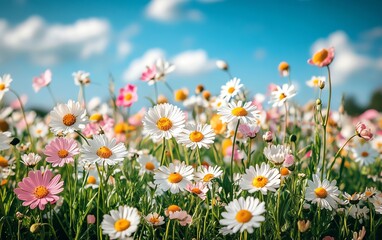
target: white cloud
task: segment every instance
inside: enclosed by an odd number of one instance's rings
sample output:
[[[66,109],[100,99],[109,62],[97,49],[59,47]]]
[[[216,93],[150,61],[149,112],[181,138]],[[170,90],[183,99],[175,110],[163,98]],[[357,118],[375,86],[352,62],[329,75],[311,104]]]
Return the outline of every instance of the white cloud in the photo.
[[[198,50],[191,50],[183,52],[173,57],[171,62],[176,66],[176,69],[174,73],[178,75],[185,75],[189,76],[192,75],[196,75],[210,70],[215,68],[215,61],[208,58],[208,56],[205,50],[200,49]]]
[[[335,49],[335,58],[331,66],[332,73],[333,85],[342,83],[351,78],[355,74],[368,70],[375,71],[382,70],[378,63],[382,62],[382,59],[374,59],[368,55],[359,53],[356,45],[351,42],[345,32],[341,31],[336,31],[329,35],[329,37],[325,39],[319,39],[312,45],[311,49],[312,54],[317,51],[323,48],[334,47]]]
[[[78,20],[72,24],[65,25],[59,24],[48,24],[40,16],[31,16],[23,22],[13,27],[8,24],[5,20],[0,20],[0,33],[2,37],[0,40],[0,52],[2,52],[3,60],[9,59],[18,56],[27,57],[34,62],[41,65],[48,65],[56,63],[62,60],[85,59],[97,54],[103,53],[107,46],[109,41],[108,33],[110,29],[108,21],[96,18],[82,19]]]
[[[127,68],[123,74],[123,79],[127,81],[135,81],[139,79],[143,70],[144,70],[146,66],[153,64],[159,58],[163,58],[165,57],[165,53],[162,49],[158,48],[154,48],[146,51],[141,57],[136,59],[132,61],[128,68]]]
[[[152,19],[165,22],[168,22],[180,19],[187,19],[193,21],[199,21],[203,18],[203,14],[199,11],[194,9],[189,10],[184,9],[184,4],[190,1],[188,0],[151,0],[147,6],[145,12],[146,16]]]
[[[133,45],[130,41],[130,39],[138,34],[139,34],[140,30],[141,30],[140,25],[139,25],[135,23],[128,26],[123,30],[119,36],[119,39],[117,45],[117,52],[118,58],[122,60],[126,58],[132,51],[133,47]]]

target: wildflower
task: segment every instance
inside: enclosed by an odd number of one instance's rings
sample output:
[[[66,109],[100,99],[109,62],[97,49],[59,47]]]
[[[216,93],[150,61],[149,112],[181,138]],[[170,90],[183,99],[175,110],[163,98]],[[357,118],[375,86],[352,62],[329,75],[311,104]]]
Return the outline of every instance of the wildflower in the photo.
[[[169,218],[178,220],[180,225],[182,226],[186,226],[187,224],[191,224],[192,220],[192,219],[191,215],[187,214],[187,212],[185,211],[175,211],[177,212],[172,212],[169,214]]]
[[[180,191],[184,191],[186,186],[190,183],[193,178],[193,173],[194,169],[190,166],[185,165],[182,161],[182,163],[170,163],[169,167],[163,166],[159,167],[158,171],[155,173],[154,177],[155,181],[154,182],[161,190],[165,191],[170,190],[170,192],[174,194]]]
[[[242,179],[240,183],[240,187],[244,190],[248,190],[249,194],[260,190],[263,195],[267,195],[267,191],[275,192],[278,187],[279,189],[280,183],[280,175],[279,171],[275,168],[271,169],[269,165],[263,162],[260,166],[256,163],[255,168],[251,166],[247,169],[245,174],[243,174]]]
[[[334,57],[334,48],[332,47],[333,48],[325,49],[325,48],[318,51],[314,54],[312,58],[308,60],[308,63],[319,67],[323,67],[327,66],[333,61]]]
[[[41,160],[41,156],[37,155],[39,154],[33,153],[28,153],[30,154],[25,154],[21,157],[22,161],[23,164],[29,167],[33,167]]]
[[[73,72],[72,75],[73,76],[75,85],[86,85],[90,84],[90,73],[82,71],[76,71],[78,72]]]
[[[211,128],[214,130],[215,134],[223,134],[226,130],[226,123],[223,123],[221,120],[221,116],[217,114],[214,114],[211,118],[210,120]]]
[[[237,102],[238,103],[228,103],[227,106],[223,106],[217,110],[219,115],[220,113],[222,122],[229,123],[229,122],[241,120],[242,123],[255,123],[260,119],[260,115],[259,112],[256,107],[251,104],[251,102],[247,102],[243,104],[242,100]]]
[[[184,128],[182,133],[177,137],[179,143],[184,144],[187,148],[191,148],[192,150],[198,147],[199,149],[203,147],[209,149],[210,145],[214,143],[215,135],[210,125],[206,124],[198,124],[190,123]]]
[[[296,95],[296,91],[294,85],[283,84],[282,87],[276,85],[277,89],[271,92],[271,98],[270,103],[273,103],[272,107],[278,107],[283,106],[284,103],[289,99],[295,96]]]
[[[53,177],[53,174],[49,169],[42,173],[39,169],[38,171],[29,171],[28,176],[18,183],[18,187],[14,191],[19,199],[23,201],[23,206],[30,206],[31,210],[38,206],[40,210],[44,210],[47,203],[51,203],[56,201],[60,198],[56,195],[63,191],[62,187],[64,183],[63,181],[60,181],[61,175],[59,174]]]
[[[226,212],[222,212],[222,217],[224,218],[219,221],[221,225],[225,226],[227,230],[230,230],[229,234],[233,234],[239,231],[241,232],[248,231],[248,233],[253,233],[254,228],[259,228],[261,223],[265,220],[265,217],[261,215],[266,212],[265,207],[265,203],[260,201],[250,196],[245,199],[241,197],[230,202],[225,208]]]
[[[364,226],[362,226],[362,229],[357,233],[358,232],[353,232],[353,240],[363,240],[363,238],[364,238],[366,234],[366,230]]]
[[[310,227],[311,223],[309,220],[299,220],[297,223],[298,228],[299,232],[304,233],[302,232],[306,232]]]
[[[269,143],[273,141],[273,135],[271,131],[267,131],[263,136],[263,140]]]
[[[126,147],[123,143],[116,143],[116,139],[114,138],[110,140],[104,135],[93,135],[93,139],[88,139],[89,145],[83,145],[81,150],[82,154],[82,159],[86,162],[93,164],[97,163],[102,165],[104,162],[108,165],[114,165],[123,161],[128,154]]]
[[[361,166],[365,165],[369,165],[372,164],[379,155],[379,151],[378,153],[374,148],[373,150],[372,146],[368,143],[367,142],[363,144],[358,144],[354,147],[351,149],[353,153],[354,159],[355,157],[355,162],[359,162]]]
[[[81,106],[79,102],[74,102],[73,100],[69,100],[67,104],[58,104],[50,113],[51,120],[50,125],[52,131],[56,134],[62,133],[64,134],[71,133],[80,129],[84,129],[86,124],[87,124],[88,120],[86,116],[86,111]]]
[[[357,193],[355,193],[351,195],[345,192],[344,191],[343,195],[345,198],[344,204],[348,204],[349,203],[353,205],[358,204],[361,199],[361,195]]]
[[[74,156],[78,154],[79,154],[79,150],[77,142],[74,139],[60,137],[53,140],[45,147],[44,154],[47,156],[46,161],[53,164],[51,165],[54,167],[58,166],[61,167],[65,165],[63,164],[70,164],[74,162]]]
[[[137,209],[132,207],[126,206],[119,206],[118,210],[111,210],[110,215],[106,213],[103,217],[103,220],[101,224],[102,229],[104,234],[108,234],[111,239],[124,239],[131,236],[137,229],[140,221],[140,217]]]
[[[48,126],[43,122],[38,122],[38,123],[32,126],[31,129],[31,135],[34,137],[38,137],[42,138],[46,136],[48,134],[49,130]]]
[[[165,223],[164,221],[164,217],[155,212],[153,213],[151,213],[146,216],[145,219],[147,222],[148,223],[152,226],[159,226],[164,224]]]
[[[132,126],[141,126],[142,124],[142,119],[143,119],[146,112],[146,110],[147,109],[143,108],[142,109],[130,117],[129,116],[128,123]]]
[[[260,127],[259,125],[251,124],[240,124],[238,130],[239,131],[246,137],[249,138],[255,138],[260,129]]]
[[[187,88],[181,88],[183,89],[176,90],[174,93],[174,100],[178,102],[181,102],[187,99],[189,93]]]
[[[374,196],[378,193],[378,190],[374,187],[367,187],[365,190],[365,191],[361,196],[362,199],[365,200],[366,200],[373,197]]]
[[[188,184],[187,185],[185,189],[189,192],[194,194],[201,198],[203,200],[205,200],[206,196],[207,191],[208,193],[208,188],[201,182],[196,182],[198,183]]]
[[[362,138],[367,141],[371,140],[373,138],[373,134],[371,132],[370,128],[366,128],[368,127],[364,124],[365,123],[359,122],[356,125],[356,132],[360,138]]]
[[[213,98],[215,99],[211,100],[211,104],[214,110],[218,110],[221,107],[227,105],[227,101],[226,101],[223,99],[219,97],[216,97],[218,98]]]
[[[11,143],[13,139],[11,137],[11,133],[9,132],[0,132],[0,151],[3,150],[9,149],[10,147],[10,143]]]
[[[87,224],[94,224],[96,221],[96,217],[93,215],[89,214],[88,216],[87,214]]]
[[[376,213],[381,214],[382,214],[382,194],[377,194],[379,195],[375,195],[371,198],[370,202],[371,201],[374,206]]]
[[[222,171],[220,166],[209,166],[207,167],[203,166],[199,166],[197,171],[195,174],[195,179],[196,181],[200,181],[206,183],[210,183],[213,179],[218,178],[222,175],[223,171]]]
[[[316,203],[320,208],[324,208],[329,210],[336,209],[337,207],[337,202],[341,202],[341,201],[338,197],[339,193],[340,193],[338,189],[335,185],[336,185],[336,181],[334,180],[331,182],[325,179],[322,182],[320,179],[315,173],[313,176],[313,181],[309,180],[308,182],[308,186],[306,190],[305,198],[307,201],[311,201],[312,203]]]
[[[137,159],[137,160],[141,167],[140,174],[147,173],[152,173],[158,168],[159,164],[159,163],[155,156],[150,155],[146,154],[141,154]]]
[[[146,82],[150,82],[149,83],[151,86],[154,82],[153,79],[154,81],[157,72],[156,71],[156,66],[154,65],[150,66],[152,67],[147,66],[145,71],[143,72],[142,72],[141,76],[141,80]]]
[[[167,139],[178,136],[181,133],[184,126],[185,120],[183,112],[177,107],[170,104],[166,103],[164,104],[160,104],[153,107],[149,109],[145,116],[143,120],[144,132],[152,137],[156,141],[164,138]]]
[[[368,216],[369,210],[367,206],[365,206],[362,208],[358,205],[352,205],[351,207],[350,205],[348,212],[349,210],[349,215],[355,219],[359,220],[359,221],[362,225],[363,221],[364,220],[366,220],[370,217]]]
[[[220,69],[225,71],[228,70],[229,67],[227,62],[226,62],[222,60],[217,60],[216,62],[216,66]]]
[[[0,78],[0,100],[1,100],[6,92],[9,91],[10,84],[13,80],[9,74],[5,74],[1,77]]]
[[[203,92],[205,88],[204,89],[204,85],[200,84],[196,86],[195,90],[195,94],[197,94],[197,95]]]
[[[155,79],[160,80],[161,80],[168,74],[174,71],[175,70],[175,66],[172,64],[168,62],[163,59],[159,58],[155,63],[156,71]]]
[[[234,97],[238,94],[240,90],[243,86],[243,84],[240,84],[240,79],[238,78],[233,78],[233,79],[229,81],[224,85],[221,88],[220,98],[227,101],[227,102],[231,100],[230,99]]]
[[[315,88],[321,88],[320,85],[321,87],[324,83],[325,85],[326,78],[322,76],[313,76],[310,80],[305,83],[310,87]]]
[[[85,189],[89,188],[96,189],[99,187],[98,181],[99,183],[99,178],[98,173],[96,174],[94,174],[94,176],[89,174],[85,187]]]
[[[42,88],[49,85],[51,81],[52,75],[51,71],[48,69],[38,77],[34,77],[33,79],[33,83],[32,85],[35,92],[37,92]]]
[[[85,127],[82,131],[82,133],[86,136],[90,137],[94,135],[98,135],[103,133],[107,134],[112,132],[113,128],[113,127],[118,128],[117,125],[118,125],[117,123],[114,127],[114,119],[105,114],[103,115],[99,113],[94,113],[96,114],[91,115],[89,119],[91,121]]]
[[[289,153],[290,152],[290,148],[288,146],[280,145],[267,145],[269,146],[265,147],[263,152],[267,159],[275,165],[280,165],[284,162],[286,157]]]
[[[172,213],[177,211],[181,211],[182,210],[179,206],[175,205],[169,205],[171,206],[167,206],[169,207],[165,209],[165,215],[168,216]]]
[[[118,96],[116,100],[116,105],[118,106],[127,107],[131,107],[132,104],[138,100],[137,90],[137,86],[131,84],[127,84],[124,88],[121,88]]]
[[[291,154],[287,154],[285,157],[285,159],[283,163],[284,168],[285,167],[289,167],[293,165],[294,163],[294,156]]]
[[[285,77],[289,76],[290,68],[289,64],[286,62],[284,61],[280,63],[278,67],[278,69],[280,73],[281,76]]]

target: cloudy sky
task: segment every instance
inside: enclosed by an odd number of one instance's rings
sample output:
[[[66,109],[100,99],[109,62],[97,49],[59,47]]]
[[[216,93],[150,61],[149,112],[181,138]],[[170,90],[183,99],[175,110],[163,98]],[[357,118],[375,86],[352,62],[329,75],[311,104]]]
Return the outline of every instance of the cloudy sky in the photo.
[[[356,96],[361,103],[366,103],[371,92],[382,85],[382,1],[318,0],[262,0],[163,0],[143,1],[133,0],[93,1],[57,0],[53,1],[35,0],[1,0],[0,5],[0,74],[10,73],[14,80],[11,87],[21,94],[28,94],[28,106],[42,106],[50,109],[53,105],[46,89],[34,94],[31,80],[48,68],[53,72],[52,88],[57,98],[62,101],[77,97],[78,90],[73,82],[72,73],[78,70],[90,72],[93,84],[86,89],[88,98],[93,96],[108,97],[107,85],[109,73],[114,76],[117,89],[130,82],[138,85],[141,106],[149,103],[144,97],[153,95],[154,90],[145,83],[138,81],[141,71],[156,58],[163,57],[176,65],[177,69],[167,80],[173,88],[188,87],[192,89],[201,82],[213,93],[218,94],[221,86],[228,80],[226,75],[215,67],[215,60],[222,59],[228,61],[233,75],[239,77],[252,93],[264,93],[270,83],[282,84],[286,81],[280,77],[277,68],[280,61],[288,61],[292,69],[291,76],[299,91],[296,101],[302,103],[314,97],[314,91],[304,83],[314,75],[325,75],[326,71],[308,65],[306,61],[316,49],[332,46],[336,47],[336,59],[332,65],[335,103],[337,107],[342,93]],[[160,87],[162,92],[169,95],[166,87]]]

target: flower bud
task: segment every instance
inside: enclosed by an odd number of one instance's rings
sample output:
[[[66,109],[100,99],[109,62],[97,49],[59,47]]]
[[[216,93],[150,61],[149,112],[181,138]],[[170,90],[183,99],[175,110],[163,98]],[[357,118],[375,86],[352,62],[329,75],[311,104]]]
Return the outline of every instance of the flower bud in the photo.
[[[289,75],[290,67],[288,63],[284,61],[280,63],[278,67],[278,69],[280,73],[283,77],[287,77]]]
[[[18,220],[22,220],[24,218],[24,214],[20,213],[21,212],[16,212],[16,217]]]
[[[94,224],[96,221],[96,219],[94,215],[89,214],[88,216],[87,214],[87,224]]]
[[[298,137],[294,134],[292,134],[289,139],[291,143],[292,142],[296,142],[297,138]]]
[[[364,123],[360,122],[359,121],[356,125],[356,132],[358,135],[360,137],[367,141],[369,141],[373,136],[373,134],[372,134],[370,129],[368,128],[367,127]]]
[[[263,136],[263,140],[269,143],[273,141],[273,136],[271,131],[267,131]]]
[[[199,84],[195,89],[195,93],[198,94],[199,94],[204,91],[205,88],[204,87],[202,84]]]
[[[42,226],[42,224],[40,223],[35,223],[31,225],[30,230],[31,233],[38,233],[40,229]]]
[[[320,89],[324,89],[325,85],[325,81],[321,81],[319,87]]]
[[[300,220],[297,222],[298,228],[298,230],[302,233],[307,231],[310,227],[310,221],[308,220],[304,221],[306,220]]]
[[[217,60],[216,62],[216,66],[220,69],[225,71],[229,69],[227,68],[229,68],[227,63],[225,61],[221,60]]]
[[[317,107],[318,106],[321,105],[322,101],[321,103],[321,99],[317,99],[316,102]]]

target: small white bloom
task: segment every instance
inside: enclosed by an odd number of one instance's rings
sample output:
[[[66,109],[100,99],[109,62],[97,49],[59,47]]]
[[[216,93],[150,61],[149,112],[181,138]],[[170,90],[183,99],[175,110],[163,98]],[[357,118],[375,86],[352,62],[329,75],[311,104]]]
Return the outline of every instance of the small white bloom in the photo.
[[[108,234],[111,239],[125,239],[133,234],[137,229],[140,221],[140,217],[137,209],[132,207],[125,206],[121,206],[116,210],[111,210],[110,215],[106,213],[103,217],[103,220],[101,224],[102,229],[104,234]]]
[[[305,199],[310,202],[315,203],[319,206],[317,207],[324,208],[329,210],[336,209],[337,207],[337,203],[339,203],[342,201],[337,196],[341,193],[340,192],[336,186],[336,181],[334,180],[331,182],[325,179],[322,182],[318,176],[318,175],[314,174],[313,177],[313,181],[309,180],[308,182],[308,186],[306,190]]]
[[[26,166],[33,167],[41,160],[41,156],[37,155],[39,154],[33,153],[28,153],[30,154],[25,154],[21,157],[22,161]]]
[[[233,78],[233,79],[229,81],[224,85],[221,88],[220,98],[227,101],[227,102],[229,101],[238,94],[240,90],[243,86],[243,84],[240,84],[240,79],[238,78]]]
[[[290,148],[288,146],[280,145],[267,145],[269,146],[265,147],[263,152],[267,159],[271,162],[276,165],[281,165],[284,161],[286,157],[290,152]]]
[[[73,72],[72,77],[73,75],[75,85],[86,85],[90,83],[90,73],[82,71],[76,71],[78,72]]]
[[[224,122],[228,123],[233,121],[236,122],[239,120],[243,123],[254,123],[254,124],[258,122],[260,118],[260,112],[258,111],[256,106],[252,105],[252,103],[250,102],[243,103],[242,101],[238,101],[237,103],[229,103],[225,106],[220,107],[218,110],[218,114],[220,114],[222,122]]]
[[[12,141],[11,134],[11,133],[7,131],[8,132],[0,132],[0,151],[3,150],[5,150],[10,148],[10,142]]]
[[[157,159],[153,156],[148,154],[140,154],[137,160],[141,167],[140,172],[141,175],[145,173],[152,173],[159,167],[159,163]]]
[[[283,84],[283,87],[277,86],[276,85],[277,89],[271,92],[271,98],[270,103],[273,103],[273,107],[280,107],[289,99],[295,96],[296,95],[296,91],[294,85]]]
[[[375,149],[373,149],[369,142],[366,142],[362,144],[357,144],[356,146],[351,149],[353,153],[354,159],[355,157],[355,162],[359,162],[361,166],[365,165],[369,165],[373,163],[374,163],[375,159],[380,155]]]
[[[158,171],[156,171],[154,177],[155,181],[154,182],[158,187],[160,189],[164,191],[170,190],[170,192],[174,194],[180,191],[184,191],[187,185],[190,184],[193,177],[193,172],[194,170],[192,166],[188,166],[183,163],[170,163],[169,167],[163,166],[159,167]]]
[[[11,74],[5,74],[1,77],[0,78],[0,100],[1,100],[6,92],[9,91],[10,84],[13,80],[10,75]]]
[[[306,83],[309,87],[316,88],[321,88],[319,87],[323,84],[325,84],[326,78],[322,76],[313,76],[311,79],[306,82]]]
[[[191,148],[192,150],[198,147],[199,149],[203,147],[208,149],[213,142],[214,144],[215,134],[213,130],[210,125],[206,124],[198,124],[190,123],[184,128],[182,133],[177,137],[179,143],[184,144],[187,148]]]

